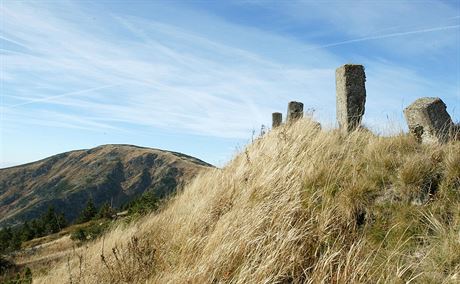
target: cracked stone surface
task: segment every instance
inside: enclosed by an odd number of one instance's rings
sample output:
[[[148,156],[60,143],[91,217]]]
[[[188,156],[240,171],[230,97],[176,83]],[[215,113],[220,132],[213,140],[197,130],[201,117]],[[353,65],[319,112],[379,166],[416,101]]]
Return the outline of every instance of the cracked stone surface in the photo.
[[[403,111],[411,134],[420,142],[425,143],[438,143],[436,142],[445,143],[450,139],[451,133],[455,128],[452,120],[446,109],[446,105],[440,98],[434,97],[425,97],[416,100]]]
[[[292,101],[288,103],[287,117],[286,122],[292,122],[303,117],[303,103],[294,101]]]
[[[360,125],[365,110],[366,94],[365,83],[366,79],[363,65],[346,64],[336,69],[336,108],[337,120],[340,128],[349,132],[357,129]]]

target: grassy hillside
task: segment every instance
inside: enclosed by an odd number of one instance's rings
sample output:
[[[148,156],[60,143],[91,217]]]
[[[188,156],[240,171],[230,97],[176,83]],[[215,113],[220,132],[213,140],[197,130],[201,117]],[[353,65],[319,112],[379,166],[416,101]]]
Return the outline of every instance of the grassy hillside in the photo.
[[[87,150],[80,150],[59,154],[37,162],[9,168],[0,169],[0,226],[13,225],[36,218],[47,210],[49,206],[54,206],[58,212],[64,213],[67,221],[71,222],[76,219],[90,197],[98,207],[105,202],[112,203],[114,207],[120,207],[147,191],[153,192],[160,198],[169,194],[184,182],[190,179],[202,169],[210,165],[198,159],[178,153],[128,145],[106,145]]]
[[[211,169],[201,174],[157,214],[146,217],[135,224],[117,227],[102,238],[72,253],[69,259],[53,268],[48,275],[34,275],[36,283],[62,283],[65,278],[73,283],[350,283],[458,283],[460,279],[460,160],[460,141],[444,145],[419,145],[406,135],[387,138],[377,137],[366,131],[359,131],[346,136],[336,131],[320,131],[310,120],[304,119],[288,127],[280,127],[254,142],[222,169]]]

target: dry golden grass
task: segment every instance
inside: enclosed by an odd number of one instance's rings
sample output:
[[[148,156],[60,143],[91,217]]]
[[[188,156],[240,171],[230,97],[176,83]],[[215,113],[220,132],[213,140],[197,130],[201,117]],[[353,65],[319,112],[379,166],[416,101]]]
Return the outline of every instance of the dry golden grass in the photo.
[[[338,131],[321,131],[307,118],[288,126],[280,127],[254,142],[222,169],[208,170],[199,176],[159,212],[130,225],[117,227],[86,248],[77,250],[64,262],[50,270],[49,274],[35,279],[37,283],[210,283],[460,283],[460,142],[455,142],[445,145],[420,145],[404,134],[389,138],[377,137],[363,130],[345,136]]]

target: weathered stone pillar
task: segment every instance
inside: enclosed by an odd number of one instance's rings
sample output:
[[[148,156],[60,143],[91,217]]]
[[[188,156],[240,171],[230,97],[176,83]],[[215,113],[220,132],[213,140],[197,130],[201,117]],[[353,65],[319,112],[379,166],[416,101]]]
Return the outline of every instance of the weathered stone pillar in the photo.
[[[294,101],[292,101],[288,103],[287,117],[286,120],[287,123],[292,122],[303,117],[303,103]]]
[[[352,131],[359,127],[365,110],[366,95],[365,82],[366,78],[365,77],[364,67],[362,65],[346,64],[336,69],[336,106],[337,120],[340,128],[345,130],[348,132]]]
[[[272,113],[272,129],[273,129],[281,125],[282,123],[282,113],[277,112],[273,112],[275,113]]]
[[[454,129],[454,125],[450,116],[446,110],[446,105],[440,98],[432,97],[425,97],[416,100],[403,111],[411,134],[420,142],[425,143],[431,143],[438,142],[442,143],[446,142],[450,139],[451,133]]]

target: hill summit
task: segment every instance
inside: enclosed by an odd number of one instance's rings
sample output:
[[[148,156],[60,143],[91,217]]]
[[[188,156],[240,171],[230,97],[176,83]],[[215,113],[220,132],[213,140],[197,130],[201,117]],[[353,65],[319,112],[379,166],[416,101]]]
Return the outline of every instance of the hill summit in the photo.
[[[39,283],[58,283],[65,279],[86,283],[405,283],[409,282],[430,283],[459,283],[460,272],[460,141],[451,141],[445,144],[420,144],[410,135],[402,134],[391,137],[379,137],[360,129],[347,134],[337,130],[322,130],[311,120],[305,118],[276,128],[250,145],[223,168],[207,171],[200,175],[160,211],[127,226],[120,225],[88,246],[69,253],[69,258],[45,274],[33,278]]]
[[[10,168],[0,169],[0,225],[13,225],[39,216],[50,206],[63,213],[68,221],[74,221],[90,197],[97,206],[109,201],[115,208],[121,206],[137,197],[145,191],[153,191],[158,198],[166,196],[197,174],[200,170],[212,166],[200,160],[180,153],[128,145],[106,145],[87,150],[80,150],[63,153],[35,162]]]

